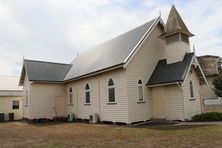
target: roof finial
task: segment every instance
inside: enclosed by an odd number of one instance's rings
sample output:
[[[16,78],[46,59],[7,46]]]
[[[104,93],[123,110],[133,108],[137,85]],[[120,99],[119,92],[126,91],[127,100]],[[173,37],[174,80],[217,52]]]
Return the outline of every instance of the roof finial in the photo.
[[[159,16],[161,19],[161,10],[159,10]]]

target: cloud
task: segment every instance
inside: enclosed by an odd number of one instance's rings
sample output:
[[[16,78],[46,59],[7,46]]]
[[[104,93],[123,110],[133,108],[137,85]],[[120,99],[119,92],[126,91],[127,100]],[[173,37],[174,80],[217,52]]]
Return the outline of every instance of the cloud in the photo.
[[[171,5],[174,3],[189,29],[196,36],[191,39],[191,43],[196,45],[197,55],[210,54],[214,54],[222,56],[221,48],[222,48],[221,38],[222,34],[222,19],[219,18],[222,13],[222,1],[210,0],[212,1],[192,0],[185,1],[174,0],[165,1],[163,0],[145,0],[141,1],[131,0],[86,0],[82,1],[72,0],[39,0],[35,1],[23,0],[9,0],[7,1],[0,1],[0,50],[1,54],[0,63],[1,70],[0,75],[19,75],[20,73],[23,56],[29,59],[43,60],[69,63],[76,57],[76,53],[83,53],[87,49],[129,30],[150,20],[158,16],[161,9],[161,15],[164,21],[166,21]]]

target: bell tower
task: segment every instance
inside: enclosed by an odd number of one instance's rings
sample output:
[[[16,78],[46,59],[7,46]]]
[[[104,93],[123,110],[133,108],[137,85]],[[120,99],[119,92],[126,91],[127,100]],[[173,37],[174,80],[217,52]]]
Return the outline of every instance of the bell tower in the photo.
[[[174,5],[173,5],[170,11],[170,13],[167,20],[166,26],[164,32],[160,37],[166,41],[165,57],[167,60],[167,64],[169,64],[177,62],[182,61],[184,57],[187,52],[190,52],[190,48],[189,39],[190,37],[194,36],[187,28],[181,17],[176,9]]]

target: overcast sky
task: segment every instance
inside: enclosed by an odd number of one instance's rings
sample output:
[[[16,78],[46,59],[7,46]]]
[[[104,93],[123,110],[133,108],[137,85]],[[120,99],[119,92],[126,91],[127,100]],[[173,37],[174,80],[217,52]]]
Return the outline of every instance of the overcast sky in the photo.
[[[222,56],[222,1],[220,0],[169,0],[0,0],[0,51],[1,55],[0,60],[0,75],[19,75],[22,67],[23,56],[27,59],[52,61],[55,62],[70,63],[76,56],[77,52],[80,54],[92,47],[146,22],[158,16],[160,11],[162,18],[165,23],[171,7],[174,3],[190,31],[196,36],[191,38],[191,45],[195,44],[197,55],[202,55],[209,54]]]

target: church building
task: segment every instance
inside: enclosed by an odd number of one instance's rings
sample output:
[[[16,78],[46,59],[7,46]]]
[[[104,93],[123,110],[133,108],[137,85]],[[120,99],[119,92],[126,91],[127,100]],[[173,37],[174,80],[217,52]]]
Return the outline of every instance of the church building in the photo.
[[[183,121],[192,119],[191,117],[202,112],[202,86],[208,85],[205,77],[194,53],[191,52],[189,38],[194,36],[188,29],[175,7],[173,5],[166,23],[164,23],[161,17],[154,18],[146,23],[101,44],[76,57],[70,64],[54,63],[50,62],[29,60],[25,59],[22,70],[19,83],[23,86],[23,117],[30,120],[46,118],[51,119],[58,117],[68,117],[68,115],[73,115],[77,118],[90,120],[95,117],[100,121],[127,123],[127,124],[154,119],[179,120]]]

